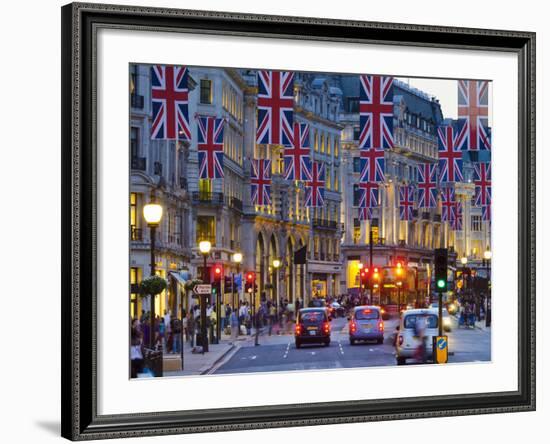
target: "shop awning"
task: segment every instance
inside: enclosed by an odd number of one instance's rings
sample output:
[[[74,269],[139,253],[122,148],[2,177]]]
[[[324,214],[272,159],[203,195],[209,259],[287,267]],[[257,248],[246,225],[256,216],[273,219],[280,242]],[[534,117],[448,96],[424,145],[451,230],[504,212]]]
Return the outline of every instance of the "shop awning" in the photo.
[[[178,272],[170,272],[170,276],[172,276],[177,282],[183,286],[186,282],[186,280],[184,276]]]

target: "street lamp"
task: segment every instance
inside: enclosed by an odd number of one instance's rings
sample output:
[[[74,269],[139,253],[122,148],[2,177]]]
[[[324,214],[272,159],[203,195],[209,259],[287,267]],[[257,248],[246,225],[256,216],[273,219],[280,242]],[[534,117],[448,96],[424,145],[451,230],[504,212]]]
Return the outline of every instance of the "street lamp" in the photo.
[[[402,283],[401,281],[397,281],[396,283],[398,292],[397,311],[398,316],[400,316],[401,310],[400,311],[401,299],[401,291]]]
[[[233,309],[236,313],[237,319],[238,317],[238,312],[237,312],[239,304],[238,303],[238,299],[240,298],[235,298],[235,293],[234,289],[235,285],[235,274],[236,273],[232,272],[232,291]],[[241,273],[240,272],[240,264],[242,263],[243,257],[242,253],[238,252],[233,254],[232,259],[232,260],[236,265],[237,270],[237,274]],[[239,333],[239,327],[237,327],[237,336]],[[243,285],[242,278],[241,280],[241,285]]]
[[[206,321],[206,295],[202,294],[200,296],[200,317],[201,333],[201,337],[202,353],[209,351],[207,334]],[[203,283],[210,283],[207,270],[207,259],[210,253],[211,249],[211,241],[200,241],[199,244],[199,250],[202,255],[204,259],[203,266]]]
[[[484,265],[486,266],[487,276],[487,300],[486,319],[486,327],[491,327],[491,299],[490,276],[490,262],[492,257],[492,253],[488,247],[484,253]]]
[[[274,259],[272,263],[272,264],[274,271],[274,278],[273,280],[276,287],[275,301],[279,301],[279,286],[277,276],[278,278],[278,270],[281,266],[281,261],[278,259]]]
[[[163,210],[162,206],[154,201],[154,197],[153,196],[151,202],[147,204],[143,208],[143,216],[150,230],[150,275],[153,276],[156,274],[155,265],[155,252],[156,230],[159,225],[162,218]],[[154,345],[154,331],[155,303],[155,295],[151,295],[150,331],[149,333],[150,341],[150,348],[153,349]]]
[[[359,276],[360,292],[360,296],[361,304],[365,303],[364,302],[363,287],[363,270],[364,266],[362,262],[359,262],[357,265],[359,272]]]

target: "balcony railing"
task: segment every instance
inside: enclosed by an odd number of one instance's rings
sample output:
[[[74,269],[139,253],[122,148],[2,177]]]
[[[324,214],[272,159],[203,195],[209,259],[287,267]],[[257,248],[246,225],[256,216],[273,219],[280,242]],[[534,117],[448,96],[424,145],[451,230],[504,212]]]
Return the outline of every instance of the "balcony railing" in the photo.
[[[142,241],[143,239],[143,230],[134,226],[131,226],[130,229],[130,239],[133,241]]]
[[[215,235],[209,234],[197,233],[197,237],[196,238],[197,244],[202,241],[209,241],[213,247],[214,247],[216,243],[216,239]]]
[[[430,218],[430,213],[428,212],[422,212],[422,219],[424,220],[428,220],[429,222]]]
[[[223,197],[223,193],[219,192],[192,192],[192,201],[195,203],[206,203],[216,205],[223,205],[224,201]]]
[[[135,94],[131,94],[131,106],[132,108],[143,109],[144,107],[144,96]]]
[[[135,170],[145,171],[146,169],[146,158],[144,157],[132,157],[131,160],[131,168]]]
[[[242,212],[243,210],[243,203],[240,199],[233,197],[232,196],[229,203],[230,205],[230,207]]]
[[[441,215],[439,214],[435,214],[433,218],[433,221],[436,222],[441,222]]]
[[[312,221],[312,223],[314,228],[321,228],[337,230],[338,224],[336,221],[329,221],[321,219],[316,219],[315,217]]]

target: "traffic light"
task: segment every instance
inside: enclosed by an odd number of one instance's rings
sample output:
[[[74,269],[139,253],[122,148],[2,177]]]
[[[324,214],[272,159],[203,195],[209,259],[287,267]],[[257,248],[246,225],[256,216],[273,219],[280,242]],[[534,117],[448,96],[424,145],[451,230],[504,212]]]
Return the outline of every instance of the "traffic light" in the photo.
[[[361,283],[363,286],[367,286],[368,282],[369,270],[368,268],[362,268],[361,271],[360,275]]]
[[[245,289],[248,293],[249,291],[250,290],[254,291],[256,290],[255,279],[255,273],[253,272],[246,272],[245,275],[245,281],[246,279],[245,285]]]
[[[224,279],[224,293],[232,293],[233,291],[233,286],[232,277],[230,276],[225,276]]]
[[[375,280],[379,280],[380,278],[379,271],[378,267],[374,267],[373,270],[373,279]]]
[[[220,265],[215,265],[213,269],[213,273],[212,292],[214,294],[220,294],[221,292],[221,279],[223,275],[223,267]]]
[[[439,248],[434,251],[435,255],[434,260],[434,269],[435,283],[436,291],[441,292],[446,292],[448,287],[447,278],[447,272],[448,252],[446,248]]]

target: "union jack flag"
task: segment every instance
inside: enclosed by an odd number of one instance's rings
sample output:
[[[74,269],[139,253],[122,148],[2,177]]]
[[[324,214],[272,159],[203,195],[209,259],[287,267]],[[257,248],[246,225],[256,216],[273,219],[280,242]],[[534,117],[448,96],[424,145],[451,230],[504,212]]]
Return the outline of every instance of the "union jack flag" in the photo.
[[[260,70],[257,75],[258,81],[258,94],[257,98],[258,116],[256,139],[257,144],[271,144],[287,146],[292,146],[291,136],[292,137],[294,94],[294,72]]]
[[[438,145],[439,167],[439,178],[440,182],[456,182],[463,181],[463,165],[461,147],[466,137],[466,126],[464,122],[459,121],[455,127],[450,125],[438,127]]]
[[[362,182],[381,182],[385,181],[384,168],[385,163],[384,158],[384,148],[372,148],[370,149],[364,149],[360,150],[360,155],[361,173],[359,181]]]
[[[224,124],[225,120],[222,118],[216,118],[212,116],[197,116],[198,126],[198,139],[197,144],[199,163],[199,179],[215,179],[224,177],[223,166],[223,158],[224,154],[223,149]]]
[[[321,162],[311,161],[307,169],[307,179],[305,183],[305,206],[310,207],[321,207],[324,205],[325,183],[325,164]]]
[[[188,68],[179,66],[172,66],[156,65],[151,68],[151,84],[152,116],[151,139],[164,140],[191,140],[191,134],[188,111],[189,98],[188,81]]]
[[[378,206],[379,188],[379,183],[375,182],[362,182],[357,184],[358,190],[360,194],[359,197],[359,208],[372,208]]]
[[[309,124],[305,123],[294,122],[293,127],[293,132],[291,140],[292,146],[284,149],[285,180],[306,180],[308,176],[306,169],[307,169],[309,163],[310,145],[310,139]]]
[[[411,185],[404,186],[399,186],[399,197],[400,219],[402,220],[409,221],[413,219],[414,193],[414,187]]]
[[[450,222],[451,228],[453,230],[458,231],[462,231],[463,227],[462,202],[458,201],[456,201],[453,210],[452,218]]]
[[[360,75],[360,128],[359,149],[366,149],[375,148],[384,149],[389,149],[393,147],[393,78],[389,77],[372,75]]]
[[[253,205],[262,206],[266,206],[271,204],[271,160],[267,159],[252,159],[251,163],[252,167],[251,174],[251,198]]]
[[[490,221],[491,219],[491,204],[482,207],[482,220],[486,221]]]
[[[475,188],[474,205],[478,207],[483,206],[490,205],[491,201],[491,162],[479,162],[474,164],[474,182]]]
[[[426,163],[422,164],[419,164],[417,168],[418,174],[418,182],[419,200],[418,204],[419,208],[434,208],[437,203],[437,171],[436,164]]]
[[[450,222],[452,223],[455,218],[456,204],[455,191],[453,187],[447,187],[441,192],[442,200],[442,215],[441,220],[444,222]]]
[[[491,150],[491,141],[490,130],[488,126],[488,107],[489,85],[489,81],[478,81],[458,80],[458,118],[465,121],[467,132],[465,139],[465,146],[461,149],[472,150]]]
[[[369,207],[359,207],[358,212],[358,219],[362,221],[365,220],[372,220],[373,216],[373,208]]]

